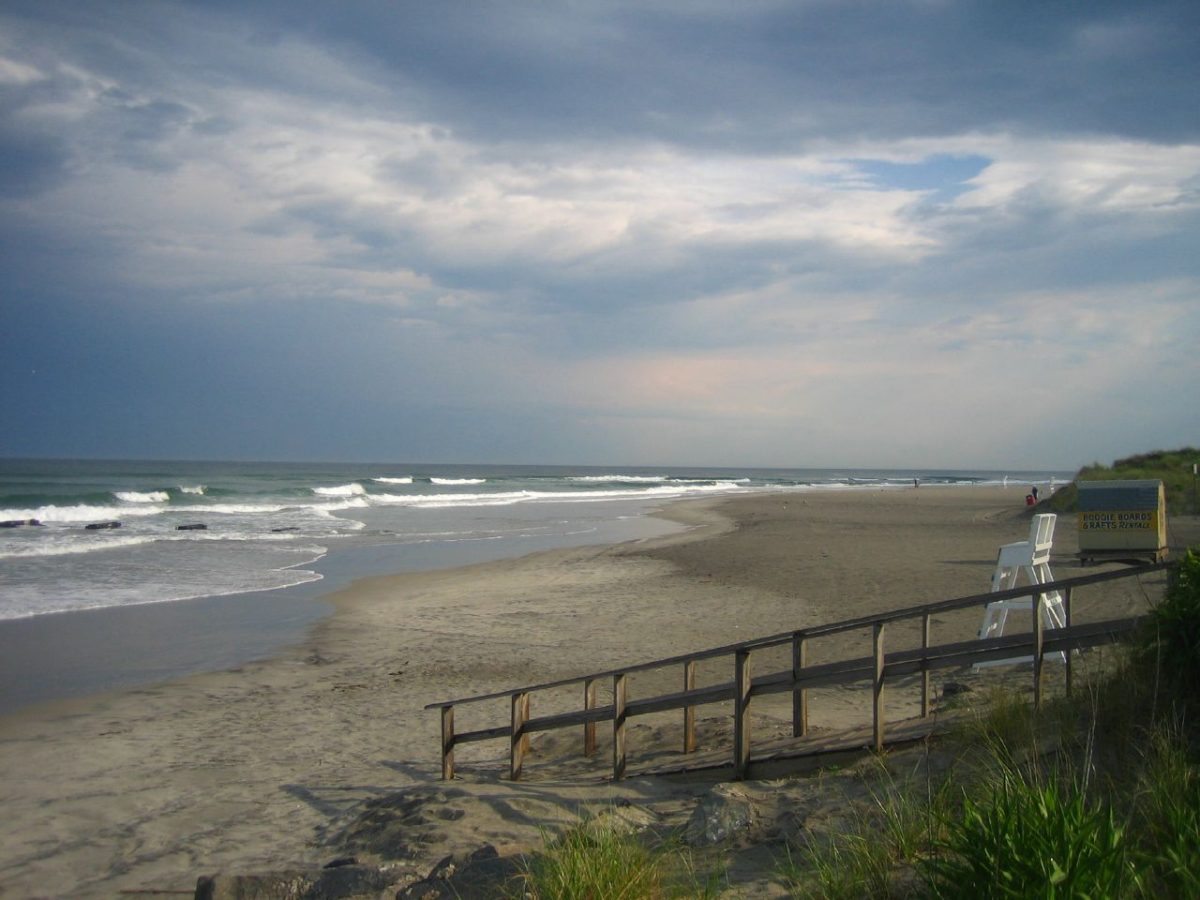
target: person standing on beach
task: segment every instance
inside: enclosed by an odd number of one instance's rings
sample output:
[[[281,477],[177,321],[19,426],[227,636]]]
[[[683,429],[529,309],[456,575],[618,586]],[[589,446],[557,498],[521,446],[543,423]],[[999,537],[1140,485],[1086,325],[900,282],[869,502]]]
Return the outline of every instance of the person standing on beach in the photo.
[[[1035,503],[1038,502],[1038,489],[1036,485],[1033,485],[1030,492],[1032,496]]]

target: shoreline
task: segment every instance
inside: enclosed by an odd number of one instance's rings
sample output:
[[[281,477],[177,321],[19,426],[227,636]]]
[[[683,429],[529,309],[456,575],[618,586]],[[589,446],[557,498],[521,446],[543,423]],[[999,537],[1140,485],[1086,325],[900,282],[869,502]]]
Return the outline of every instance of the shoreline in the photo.
[[[306,641],[310,630],[334,612],[331,598],[361,579],[458,568],[506,558],[519,558],[544,551],[545,545],[606,546],[634,539],[638,533],[659,530],[668,519],[651,510],[636,518],[605,521],[592,542],[577,544],[567,535],[526,541],[526,547],[486,541],[424,551],[414,566],[412,545],[384,543],[364,544],[340,543],[308,567],[320,577],[274,589],[201,596],[178,600],[74,610],[0,621],[0,716],[43,703],[84,698],[118,690],[141,688],[180,678],[265,661]],[[649,519],[660,519],[660,525],[647,524]]]
[[[39,705],[0,718],[0,794],[10,815],[0,825],[0,884],[15,895],[111,896],[121,890],[189,890],[198,875],[317,866],[343,853],[347,831],[371,802],[415,803],[402,840],[404,864],[420,870],[448,854],[490,843],[508,853],[539,842],[537,827],[573,820],[580,810],[619,799],[677,807],[704,787],[639,779],[605,784],[602,760],[596,773],[555,778],[554,741],[537,742],[531,769],[546,767],[535,785],[499,779],[504,751],[493,742],[464,746],[455,782],[441,783],[436,716],[422,709],[429,703],[601,670],[864,612],[985,591],[998,547],[1028,534],[1022,488],[958,487],[914,490],[763,494],[685,501],[663,511],[692,525],[688,532],[630,543],[554,550],[460,568],[362,579],[328,597],[336,612],[313,626],[303,641],[268,659],[133,690]],[[846,692],[813,711],[814,727],[835,727],[862,699]],[[1073,552],[1073,523],[1063,522],[1055,545]],[[979,622],[944,623],[969,633]],[[772,708],[764,706],[762,728],[771,728]],[[1119,603],[1143,603],[1141,595],[1114,599]],[[650,723],[634,743],[655,735]],[[461,728],[477,727],[464,711]]]

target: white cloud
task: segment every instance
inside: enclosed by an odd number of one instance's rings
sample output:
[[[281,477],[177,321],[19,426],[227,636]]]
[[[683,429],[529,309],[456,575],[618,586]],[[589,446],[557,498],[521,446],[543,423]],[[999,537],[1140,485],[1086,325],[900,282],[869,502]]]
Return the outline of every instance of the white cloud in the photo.
[[[1200,194],[1195,185],[1200,173],[1200,145],[1166,145],[1097,139],[1092,141],[1029,139],[1009,139],[1001,146],[993,146],[989,154],[996,160],[970,182],[972,189],[954,201],[961,207],[1002,208],[1034,190],[1041,202],[1072,215],[1095,213],[1146,214],[1200,209]]]
[[[796,341],[796,334],[781,334],[774,340],[715,350],[615,351],[580,360],[533,354],[527,349],[490,359],[477,384],[503,385],[527,405],[565,410],[583,426],[603,426],[642,448],[689,447],[688,462],[732,461],[749,434],[758,441],[753,460],[762,464],[961,465],[966,458],[978,465],[1056,464],[1065,467],[1088,461],[1077,454],[1093,452],[1077,435],[1125,424],[1131,447],[1158,443],[1180,426],[1179,408],[1161,409],[1145,401],[1156,394],[1184,395],[1200,371],[1191,349],[1198,332],[1191,283],[1169,281],[1139,288],[1135,297],[1126,289],[1021,295],[929,325],[907,325],[866,313],[880,308],[878,298],[852,298],[851,305],[864,313],[856,326],[839,320],[814,342]]]
[[[26,85],[46,78],[41,71],[32,66],[7,57],[0,57],[0,85]]]

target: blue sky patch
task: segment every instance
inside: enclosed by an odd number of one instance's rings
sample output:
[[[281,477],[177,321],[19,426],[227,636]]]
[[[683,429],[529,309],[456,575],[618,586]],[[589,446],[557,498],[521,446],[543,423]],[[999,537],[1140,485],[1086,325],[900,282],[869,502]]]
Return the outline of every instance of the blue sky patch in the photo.
[[[939,154],[915,163],[897,163],[880,160],[858,159],[850,161],[880,188],[914,191],[932,191],[935,200],[947,203],[967,189],[966,182],[978,175],[993,161],[982,155],[955,155]]]

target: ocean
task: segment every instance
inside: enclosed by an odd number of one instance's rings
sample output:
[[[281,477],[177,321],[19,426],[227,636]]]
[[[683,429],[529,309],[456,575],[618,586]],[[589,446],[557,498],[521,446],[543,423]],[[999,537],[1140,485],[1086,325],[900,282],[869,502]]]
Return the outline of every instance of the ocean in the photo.
[[[320,597],[358,577],[465,565],[554,548],[608,543],[667,534],[681,527],[648,514],[673,500],[756,491],[854,490],[921,485],[1024,483],[1046,485],[1071,477],[1064,472],[784,469],[730,469],[459,465],[395,463],[360,464],[0,459],[0,594],[0,639],[10,658],[0,669],[0,710],[14,705],[13,697],[38,699],[242,663],[297,639],[299,632],[328,612]],[[127,675],[108,679],[82,659],[94,653],[101,669],[126,656]],[[117,647],[94,651],[98,629]],[[78,634],[69,652],[60,646],[66,633]]]

